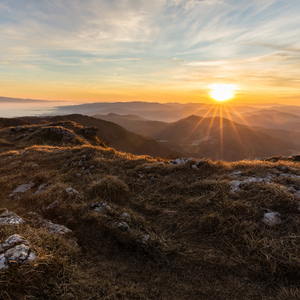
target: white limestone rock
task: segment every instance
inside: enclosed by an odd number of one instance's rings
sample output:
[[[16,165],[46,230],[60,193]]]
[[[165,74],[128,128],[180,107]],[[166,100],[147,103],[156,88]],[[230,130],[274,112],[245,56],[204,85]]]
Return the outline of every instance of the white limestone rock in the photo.
[[[17,215],[15,213],[6,211],[1,214],[0,215],[0,225],[20,225],[25,223],[25,221]]]
[[[120,219],[127,221],[130,221],[131,217],[130,214],[126,213],[128,212],[124,212],[120,215]]]
[[[66,193],[68,193],[70,195],[78,196],[79,194],[79,192],[72,188],[67,188],[65,189]]]
[[[73,231],[63,225],[56,224],[50,221],[44,219],[43,224],[50,233],[55,234],[64,235],[72,232]]]
[[[123,231],[131,231],[131,230],[129,226],[126,222],[118,222],[116,225],[118,229],[122,230]]]
[[[43,219],[40,215],[34,212],[31,212],[27,214],[31,217],[31,222],[36,226],[42,226],[46,228],[50,233],[55,234],[64,235],[68,234],[72,232],[73,231],[63,225],[56,224],[48,220]]]
[[[177,159],[171,160],[169,164],[172,165],[177,165],[186,164],[192,160],[194,159],[190,158],[179,158]]]
[[[138,243],[144,245],[148,245],[148,242],[151,236],[149,234],[145,234],[142,238],[137,241]]]
[[[31,188],[35,186],[35,183],[31,182],[27,184],[23,184],[17,187],[9,196],[10,197],[12,197],[16,195],[14,194],[23,193],[24,193],[31,189]]]
[[[246,179],[242,180],[232,180],[230,183],[231,189],[231,193],[233,193],[233,194],[239,191],[241,186],[245,184],[254,183],[260,183],[264,182],[267,183],[271,183],[271,179],[275,178],[274,177],[274,175],[270,174],[266,174],[266,175],[259,177],[250,177]]]
[[[265,213],[263,218],[262,221],[265,224],[271,227],[281,224],[282,222],[280,213],[276,212],[268,212],[270,213]]]
[[[44,192],[44,190],[47,185],[46,183],[40,185],[39,186],[36,192],[35,193],[35,194],[39,194],[43,192]]]
[[[29,243],[26,239],[16,233],[8,238],[3,242],[0,245],[0,270],[9,268],[10,263],[27,263],[35,260],[37,257],[36,253],[33,252]]]
[[[106,202],[95,202],[91,203],[90,207],[96,212],[102,212],[106,210],[110,211],[111,210],[111,206]]]

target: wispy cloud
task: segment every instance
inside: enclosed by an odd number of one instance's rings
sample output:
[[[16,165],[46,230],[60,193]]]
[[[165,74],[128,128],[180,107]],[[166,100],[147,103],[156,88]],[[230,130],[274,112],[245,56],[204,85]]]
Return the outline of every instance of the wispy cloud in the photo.
[[[143,85],[147,88],[155,86],[162,88],[173,88],[180,85],[188,90],[194,88],[197,84],[204,87],[211,82],[219,80],[239,81],[244,88],[251,88],[249,82],[262,90],[267,90],[270,85],[277,89],[293,89],[295,94],[300,92],[296,85],[300,76],[299,60],[300,46],[300,2],[296,0],[283,1],[279,0],[150,0],[89,0],[41,1],[31,0],[2,0],[0,4],[0,61],[1,65],[0,78],[14,82],[26,70],[26,75],[35,85],[34,80],[42,82],[58,80],[65,80],[89,89],[89,80],[93,81],[94,86],[111,85],[113,81],[116,87]]]

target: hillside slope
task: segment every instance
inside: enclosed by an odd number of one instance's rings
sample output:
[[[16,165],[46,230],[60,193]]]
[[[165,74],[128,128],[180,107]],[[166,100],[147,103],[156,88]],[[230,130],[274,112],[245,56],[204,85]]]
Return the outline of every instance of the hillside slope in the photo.
[[[143,134],[161,142],[168,147],[181,152],[188,156],[197,158],[208,157],[215,160],[220,159],[231,161],[235,161],[241,159],[255,157],[261,157],[277,155],[289,155],[300,152],[300,146],[297,132],[282,131],[271,129],[267,129],[256,127],[251,127],[232,122],[224,117],[220,127],[220,118],[203,118],[193,115],[175,122],[169,123],[145,120],[137,120],[123,116],[114,115],[100,116],[98,115],[94,117],[103,118],[115,122],[136,133]]]
[[[139,155],[150,155],[156,157],[177,157],[181,155],[180,151],[172,150],[165,146],[158,143],[152,139],[144,137],[129,131],[114,123],[96,119],[94,118],[77,114],[72,115],[49,117],[23,117],[22,119],[33,124],[48,124],[53,122],[66,121],[72,121],[86,127],[94,127],[98,129],[97,137],[108,145],[118,150]]]
[[[229,163],[180,159],[172,161],[122,153],[110,148],[92,145],[88,140],[74,142],[56,138],[48,134],[42,136],[45,145],[31,145],[31,140],[37,140],[43,126],[26,126],[27,134],[20,145],[19,141],[24,132],[13,127],[0,130],[0,137],[10,141],[10,149],[0,152],[0,206],[5,209],[0,209],[0,299],[196,299],[299,299],[300,262],[299,234],[300,222],[299,204],[300,198],[300,167],[299,156],[269,160],[244,161]],[[61,123],[54,125],[79,138],[78,134],[71,129],[73,123]],[[32,262],[24,263],[25,255],[20,249],[30,251]],[[19,244],[13,248],[3,240],[11,241],[16,237]]]

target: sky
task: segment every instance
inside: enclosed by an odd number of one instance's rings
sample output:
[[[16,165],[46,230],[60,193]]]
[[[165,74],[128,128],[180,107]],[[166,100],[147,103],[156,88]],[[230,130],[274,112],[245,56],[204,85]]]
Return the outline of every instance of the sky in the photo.
[[[21,98],[91,102],[98,101],[145,101],[168,102],[200,102],[211,101],[209,94],[212,84],[230,84],[236,87],[234,101],[243,102],[300,104],[300,0],[129,0],[0,0],[0,96]]]

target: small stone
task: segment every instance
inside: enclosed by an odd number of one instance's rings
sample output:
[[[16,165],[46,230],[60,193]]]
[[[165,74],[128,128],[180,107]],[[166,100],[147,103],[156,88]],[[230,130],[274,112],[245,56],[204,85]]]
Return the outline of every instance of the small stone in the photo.
[[[71,188],[66,188],[65,192],[66,191],[69,195],[79,195],[79,194],[75,189]]]
[[[105,210],[111,210],[111,208],[108,204],[107,202],[102,202],[104,203],[98,202],[94,202],[92,203],[91,203],[90,207],[96,212],[101,212]]]
[[[1,254],[0,255],[0,270],[5,269],[7,269],[8,268],[6,256],[5,258],[4,253],[3,253]]]
[[[240,175],[241,177],[242,171],[234,171],[230,173],[229,176],[235,178],[239,177]]]
[[[45,183],[40,185],[35,193],[36,194],[42,193],[44,188],[48,185]]]
[[[194,159],[191,158],[177,158],[179,159],[171,160],[169,164],[172,165],[177,165],[186,164]]]
[[[142,237],[144,238],[139,239],[138,241],[140,244],[147,245],[149,240],[151,236],[148,234],[146,234]]]
[[[273,226],[277,225],[282,223],[282,221],[278,212],[268,212],[270,213],[265,213],[263,218],[262,221],[265,224],[272,227]]]
[[[123,212],[120,216],[120,219],[128,221],[132,218],[131,217],[127,212]]]
[[[77,173],[76,176],[77,177],[81,177],[83,175],[81,173]]]
[[[46,209],[47,210],[52,210],[58,207],[58,202],[56,201],[52,202]]]
[[[117,223],[117,228],[123,231],[130,231],[130,229],[129,225],[125,222],[121,222]]]

